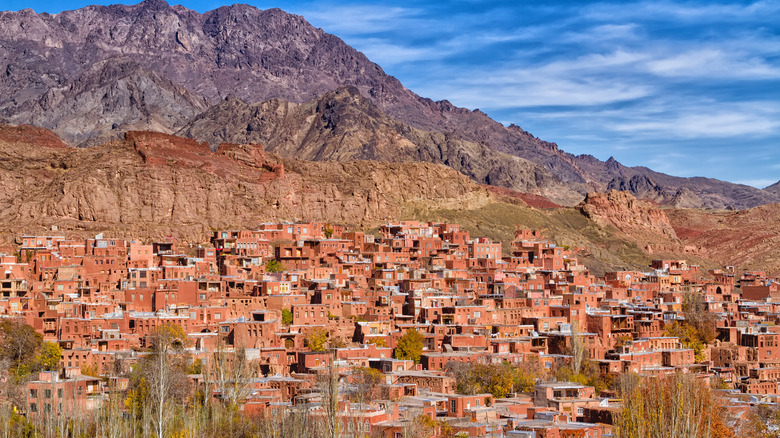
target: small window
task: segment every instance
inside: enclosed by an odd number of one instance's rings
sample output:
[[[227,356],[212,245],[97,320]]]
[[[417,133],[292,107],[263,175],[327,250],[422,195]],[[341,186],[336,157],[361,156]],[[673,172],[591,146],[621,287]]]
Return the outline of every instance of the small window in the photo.
[[[44,397],[48,399],[50,399],[52,396],[52,390],[50,389],[45,389],[44,392]]]

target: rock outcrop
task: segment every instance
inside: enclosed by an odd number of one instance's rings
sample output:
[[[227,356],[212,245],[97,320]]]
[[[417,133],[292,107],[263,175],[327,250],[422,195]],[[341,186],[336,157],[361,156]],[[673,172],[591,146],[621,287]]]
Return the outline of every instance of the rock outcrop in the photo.
[[[66,148],[44,144],[0,141],[0,183],[5,188],[0,195],[0,220],[9,236],[25,232],[41,232],[54,224],[61,230],[110,230],[116,234],[140,237],[159,237],[174,231],[184,239],[201,239],[212,228],[250,227],[268,220],[313,220],[367,226],[398,218],[405,202],[422,202],[443,208],[477,208],[491,199],[487,190],[447,167],[424,163],[397,164],[367,161],[316,163],[280,158],[265,152],[260,145],[222,145],[214,152],[194,141],[158,133],[130,132],[125,138],[87,149]]]
[[[608,194],[598,193],[590,193],[578,207],[582,214],[603,227],[612,227],[618,230],[624,238],[635,243],[646,252],[655,254],[659,253],[680,254],[687,252],[697,253],[696,249],[692,247],[686,250],[678,238],[665,212],[649,202],[638,200],[629,193],[612,190]]]
[[[579,207],[584,215],[602,225],[611,225],[623,231],[632,231],[636,229],[640,229],[673,239],[678,238],[665,213],[649,203],[638,200],[628,192],[622,192],[613,190],[606,194],[600,193],[589,193]]]

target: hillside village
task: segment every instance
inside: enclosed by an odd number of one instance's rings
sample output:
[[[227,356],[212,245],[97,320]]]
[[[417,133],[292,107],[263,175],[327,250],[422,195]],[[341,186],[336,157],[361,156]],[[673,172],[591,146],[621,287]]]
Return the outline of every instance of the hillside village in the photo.
[[[117,393],[125,397],[132,386],[130,373],[153,348],[152,337],[163,327],[179,327],[185,336],[180,354],[189,362],[188,389],[218,401],[235,396],[244,415],[265,415],[302,406],[325,415],[322,376],[333,376],[342,430],[392,438],[406,436],[422,415],[431,419],[431,435],[546,437],[611,437],[612,415],[620,404],[613,384],[626,373],[658,377],[683,372],[707,382],[726,398],[728,412],[738,418],[758,404],[775,403],[780,392],[780,327],[776,326],[780,286],[762,272],[741,272],[732,267],[708,271],[682,260],[655,260],[643,271],[616,271],[599,278],[589,273],[570,249],[553,244],[537,231],[518,228],[510,248],[486,238],[472,236],[456,224],[406,221],[382,225],[375,235],[324,223],[268,223],[251,230],[217,230],[208,246],[178,245],[175,237],[152,243],[129,241],[99,235],[86,240],[57,236],[22,236],[17,253],[0,255],[0,313],[3,322],[22,321],[62,350],[58,365],[28,380],[17,412],[31,419],[41,415],[78,416],[102,407]],[[239,351],[250,371],[231,392],[207,370],[221,354],[236,363]],[[465,385],[473,368],[512,370],[511,385]],[[359,384],[373,378],[368,392]]]

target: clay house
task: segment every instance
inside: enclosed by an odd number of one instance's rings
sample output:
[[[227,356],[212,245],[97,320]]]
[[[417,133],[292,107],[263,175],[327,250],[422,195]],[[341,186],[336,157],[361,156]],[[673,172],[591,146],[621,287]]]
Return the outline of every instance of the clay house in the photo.
[[[70,418],[82,415],[98,407],[97,399],[93,396],[99,393],[101,379],[78,374],[67,376],[53,370],[52,372],[40,372],[37,380],[26,383],[26,393],[27,397],[26,410],[28,417],[35,418],[44,415],[66,416]]]
[[[571,382],[562,382],[560,383],[547,383],[537,384],[534,389],[534,395],[533,400],[534,406],[548,407],[557,412],[561,412],[573,419],[582,419],[584,414],[584,408],[598,406],[599,401],[596,397],[595,390],[593,387]]]

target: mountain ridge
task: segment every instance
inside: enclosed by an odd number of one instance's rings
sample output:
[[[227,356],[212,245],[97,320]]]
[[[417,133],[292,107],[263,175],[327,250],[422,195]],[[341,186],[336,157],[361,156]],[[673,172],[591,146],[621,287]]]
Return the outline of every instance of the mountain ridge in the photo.
[[[561,192],[557,199],[573,206],[589,191],[606,191],[611,183],[630,186],[631,177],[646,177],[654,181],[653,200],[663,204],[683,201],[687,205],[715,208],[744,208],[780,201],[779,193],[707,179],[692,180],[664,175],[641,167],[630,168],[613,161],[602,162],[588,155],[575,156],[560,150],[556,144],[541,140],[515,125],[506,127],[488,117],[485,113],[456,107],[447,101],[434,101],[416,95],[366,57],[335,36],[313,27],[302,17],[276,9],[261,10],[247,5],[224,6],[203,14],[158,0],[148,0],[136,5],[90,6],[53,15],[26,11],[0,13],[0,73],[0,120],[15,124],[31,124],[54,130],[67,142],[87,146],[120,136],[124,130],[149,129],[171,134],[199,115],[232,94],[251,104],[280,99],[295,103],[310,102],[343,86],[353,86],[381,112],[411,128],[444,135],[533,162],[546,174],[543,185],[534,189],[538,194],[550,195],[544,184],[551,178],[578,194],[579,199]],[[114,76],[109,83],[93,84],[87,68],[99,63],[141,66],[129,77]],[[504,172],[491,178],[499,185],[515,189],[524,185],[523,177],[518,183],[508,164]],[[79,94],[67,95],[68,91],[77,88],[80,79],[95,86]],[[59,96],[65,104],[45,107]],[[168,101],[175,110],[166,112],[161,102]]]

